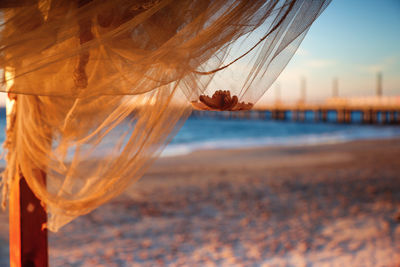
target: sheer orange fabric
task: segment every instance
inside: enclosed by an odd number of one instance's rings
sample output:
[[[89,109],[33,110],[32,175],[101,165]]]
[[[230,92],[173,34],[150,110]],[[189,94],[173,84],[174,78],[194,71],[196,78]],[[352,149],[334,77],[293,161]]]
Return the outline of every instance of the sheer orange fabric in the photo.
[[[0,48],[0,65],[5,77],[1,90],[17,95],[12,126],[7,135],[7,167],[3,179],[5,194],[9,185],[17,181],[21,171],[36,196],[46,205],[49,216],[48,228],[54,231],[79,215],[85,214],[122,192],[127,185],[137,180],[169,141],[191,111],[191,103],[195,108],[213,110],[249,110],[272,84],[295,52],[311,25],[331,1],[289,0],[239,1],[225,0],[138,0],[134,1],[122,0],[103,1],[97,0],[21,0],[0,2],[1,25]],[[39,169],[47,174],[46,185],[37,175]]]

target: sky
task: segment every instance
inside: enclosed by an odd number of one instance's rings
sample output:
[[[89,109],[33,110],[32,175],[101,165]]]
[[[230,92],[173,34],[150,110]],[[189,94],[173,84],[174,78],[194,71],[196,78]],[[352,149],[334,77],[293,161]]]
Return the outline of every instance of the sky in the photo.
[[[276,82],[263,97],[261,102],[275,100],[277,88],[276,83],[279,83],[281,100],[296,101],[300,96],[300,85],[301,77],[305,77],[307,89],[306,97],[307,101],[314,102],[320,101],[332,95],[332,83],[334,77],[338,77],[339,96],[348,97],[373,96],[376,91],[376,82],[377,72],[382,72],[383,78],[383,94],[388,96],[393,95],[400,95],[400,0],[334,0],[314,23],[291,61]]]
[[[387,96],[400,95],[400,0],[333,0],[327,8],[314,23],[294,56],[277,80],[260,100],[260,104],[274,101],[277,93],[277,84],[279,84],[281,100],[286,101],[297,101],[300,97],[301,78],[305,79],[307,88],[306,101],[311,102],[319,102],[332,95],[332,80],[337,76],[339,87],[339,97],[350,97],[373,96],[376,91],[376,80],[377,72],[383,72],[383,94]],[[0,106],[3,102],[4,94],[0,94]]]

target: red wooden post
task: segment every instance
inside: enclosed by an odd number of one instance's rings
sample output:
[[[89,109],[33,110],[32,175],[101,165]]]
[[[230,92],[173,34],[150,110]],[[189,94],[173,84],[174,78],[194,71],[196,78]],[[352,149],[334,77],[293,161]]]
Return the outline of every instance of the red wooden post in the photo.
[[[40,201],[33,193],[27,184],[25,178],[21,177],[19,181],[13,183],[9,189],[9,231],[10,237],[9,241],[10,249],[10,267],[48,267],[48,242],[47,229],[42,228],[47,221],[47,214],[44,208],[41,206]],[[0,0],[0,8],[11,8],[23,6],[27,4],[36,4],[38,7],[39,0],[32,1],[28,0]],[[14,74],[12,70],[7,79],[5,79],[8,92],[13,85],[14,81]],[[38,8],[37,16],[31,18],[32,23],[43,21]],[[43,179],[46,180],[46,173],[38,170]],[[7,105],[7,118],[8,112],[12,110],[12,104]],[[2,75],[7,75],[6,69]],[[10,126],[7,123],[7,128]]]
[[[48,267],[48,256],[47,229],[42,229],[47,220],[47,214],[44,208],[40,205],[40,201],[33,193],[28,186],[24,177],[20,177],[19,181],[16,181],[11,184],[9,190],[9,232],[10,236],[9,240],[10,250],[10,267]],[[6,101],[7,119],[7,131],[12,127],[15,98],[9,95]],[[5,73],[10,78],[7,84],[7,90],[13,85],[13,72]],[[46,179],[45,173],[37,169],[38,178]]]
[[[10,267],[29,267],[33,266],[38,267],[48,267],[48,253],[47,230],[42,227],[47,220],[47,214],[43,207],[40,205],[40,201],[32,192],[23,177],[21,177],[20,181],[13,184],[11,189],[9,204],[10,250]]]

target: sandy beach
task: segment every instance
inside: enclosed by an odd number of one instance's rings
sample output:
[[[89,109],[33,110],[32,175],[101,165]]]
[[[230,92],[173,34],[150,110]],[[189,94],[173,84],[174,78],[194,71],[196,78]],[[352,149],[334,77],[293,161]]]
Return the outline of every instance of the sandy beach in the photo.
[[[395,216],[400,210],[400,139],[375,141],[357,141],[348,143],[305,146],[209,151],[198,151],[186,156],[160,158],[141,180],[129,188],[122,196],[65,226],[59,233],[50,233],[50,266],[400,266],[400,224]],[[7,227],[7,214],[2,212],[0,220],[1,256],[0,265],[7,264]]]

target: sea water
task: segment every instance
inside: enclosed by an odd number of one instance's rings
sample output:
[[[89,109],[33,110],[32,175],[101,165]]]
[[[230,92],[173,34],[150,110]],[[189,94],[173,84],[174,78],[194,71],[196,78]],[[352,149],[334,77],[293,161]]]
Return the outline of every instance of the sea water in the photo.
[[[242,148],[276,146],[314,145],[318,144],[339,143],[355,140],[370,139],[382,139],[400,137],[400,126],[368,125],[363,125],[359,123],[345,124],[315,122],[309,121],[303,122],[281,121],[246,119],[230,119],[216,118],[192,117],[187,120],[170,144],[165,149],[162,156],[172,156],[186,154],[198,150]]]
[[[353,140],[372,139],[383,139],[396,137],[400,137],[400,126],[368,125],[363,125],[359,123],[346,124],[326,123],[316,123],[311,121],[301,122],[282,121],[247,119],[232,119],[197,117],[190,117],[184,124],[168,146],[165,149],[162,154],[163,157],[187,154],[197,150],[222,149],[270,146],[314,145],[319,144],[348,142]],[[0,108],[0,142],[2,143],[5,138],[6,121],[4,108]],[[5,164],[2,161],[0,165]]]

